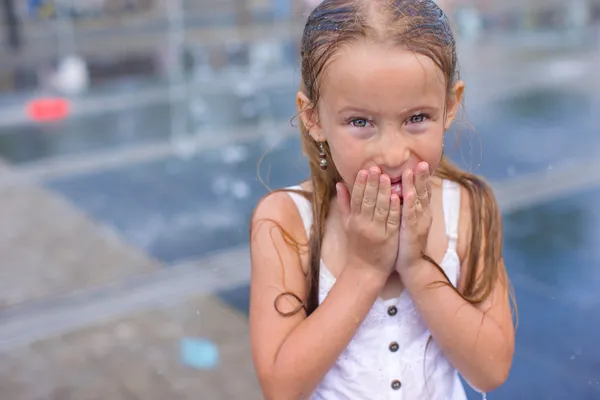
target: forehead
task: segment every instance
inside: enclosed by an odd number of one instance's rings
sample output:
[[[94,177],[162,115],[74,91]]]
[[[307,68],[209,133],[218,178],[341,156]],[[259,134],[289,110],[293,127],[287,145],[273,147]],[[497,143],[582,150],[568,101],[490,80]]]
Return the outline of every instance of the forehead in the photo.
[[[420,103],[426,103],[430,106],[443,104],[446,93],[445,79],[442,72],[429,57],[400,48],[360,41],[340,47],[322,76],[322,100],[341,106],[349,104],[382,110],[392,106],[397,112],[399,107],[407,108],[416,106]]]

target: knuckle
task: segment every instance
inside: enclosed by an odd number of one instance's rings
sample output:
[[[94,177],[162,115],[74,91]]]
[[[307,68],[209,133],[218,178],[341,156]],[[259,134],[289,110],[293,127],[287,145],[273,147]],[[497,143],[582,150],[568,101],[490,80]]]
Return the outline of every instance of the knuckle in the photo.
[[[399,226],[400,222],[400,220],[395,218],[394,219],[390,219],[388,220],[388,224],[395,227],[395,226]]]
[[[388,208],[382,205],[378,205],[376,208],[376,213],[382,216],[388,214]]]
[[[377,201],[373,198],[369,197],[365,197],[363,200],[363,204],[370,207],[373,206],[375,206],[376,202]]]

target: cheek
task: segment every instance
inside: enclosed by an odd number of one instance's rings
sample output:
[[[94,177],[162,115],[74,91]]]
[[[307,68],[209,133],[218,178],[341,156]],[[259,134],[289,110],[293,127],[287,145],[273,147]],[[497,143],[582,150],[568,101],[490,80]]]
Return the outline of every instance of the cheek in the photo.
[[[342,138],[336,135],[330,135],[332,136],[329,142],[333,161],[337,170],[345,182],[351,186],[361,168],[363,168],[366,156],[364,146],[360,146],[352,140],[347,138]]]
[[[430,166],[430,172],[433,174],[435,170],[439,167],[440,162],[443,155],[443,147],[441,142],[430,150],[424,158],[424,159]]]
[[[420,137],[419,140],[415,141],[412,146],[413,154],[417,159],[417,162],[423,161],[427,162],[430,166],[431,173],[433,173],[438,167],[443,154],[443,142],[442,135],[436,133],[429,135]]]

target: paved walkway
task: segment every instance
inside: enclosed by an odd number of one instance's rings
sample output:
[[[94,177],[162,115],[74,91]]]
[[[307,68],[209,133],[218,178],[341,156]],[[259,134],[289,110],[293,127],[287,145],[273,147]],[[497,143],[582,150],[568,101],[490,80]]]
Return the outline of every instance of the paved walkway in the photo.
[[[259,390],[251,363],[246,318],[210,295],[216,290],[245,282],[249,279],[248,249],[243,249],[166,267],[125,242],[118,233],[98,224],[56,194],[34,186],[14,186],[0,191],[0,262],[0,392],[5,400],[50,399],[54,400],[183,399],[260,399]],[[202,366],[202,354],[186,354],[185,342],[206,341],[218,349],[218,362],[214,365]],[[201,367],[189,361],[190,357],[200,358]]]
[[[211,400],[260,399],[258,384],[254,376],[249,351],[248,331],[246,319],[211,297],[193,296],[173,306],[135,313],[123,318],[92,324],[82,329],[47,339],[3,353],[0,365],[0,391],[3,399],[18,400],[50,399],[55,400],[151,400],[204,399]],[[186,337],[208,340],[220,349],[218,364],[208,370],[198,370],[181,362],[189,351],[181,341]]]

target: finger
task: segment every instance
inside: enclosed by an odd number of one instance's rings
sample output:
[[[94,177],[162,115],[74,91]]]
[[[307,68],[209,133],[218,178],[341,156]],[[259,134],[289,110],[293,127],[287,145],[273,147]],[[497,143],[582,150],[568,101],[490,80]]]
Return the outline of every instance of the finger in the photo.
[[[424,211],[426,206],[421,202],[415,192],[415,197],[414,204],[415,216],[416,214],[417,218],[421,216],[422,215]]]
[[[416,199],[416,190],[414,182],[415,177],[412,170],[408,170],[403,173],[402,183],[403,181],[403,197],[404,199],[402,209],[402,225],[405,226],[407,222],[412,222],[416,221],[416,217],[414,204]]]
[[[429,167],[427,163],[423,162],[418,164],[416,169],[415,180],[416,194],[417,198],[423,207],[427,207],[429,203],[428,182],[430,178]]]
[[[415,226],[417,222],[417,215],[415,206],[416,194],[413,189],[406,194],[402,210],[402,215],[401,226],[410,228]]]
[[[394,193],[390,198],[390,208],[387,220],[387,226],[388,232],[398,231],[400,226],[402,212],[401,211],[400,199],[398,195]]]
[[[339,208],[343,218],[345,219],[349,216],[351,211],[350,196],[349,191],[343,183],[340,182],[336,184],[337,198]]]
[[[351,213],[354,215],[359,215],[360,213],[366,185],[368,175],[368,171],[361,170],[357,175],[355,182],[353,186],[350,204]]]
[[[431,177],[427,182],[427,188],[429,204],[431,204],[432,192],[432,188]]]
[[[402,193],[405,200],[406,200],[406,194],[407,194],[411,191],[415,192],[415,182],[414,175],[415,175],[413,171],[409,169],[408,169],[403,172],[402,177]]]
[[[387,220],[390,208],[391,192],[391,183],[390,178],[386,175],[381,175],[379,182],[379,188],[373,220],[381,223],[385,224]]]
[[[372,220],[377,200],[377,196],[379,188],[380,169],[376,168],[370,168],[367,182],[361,207],[361,215],[368,220]]]

